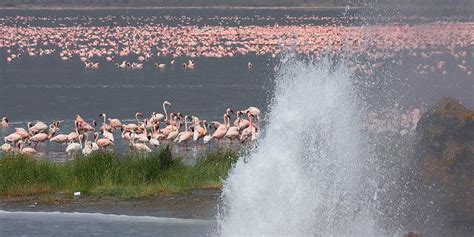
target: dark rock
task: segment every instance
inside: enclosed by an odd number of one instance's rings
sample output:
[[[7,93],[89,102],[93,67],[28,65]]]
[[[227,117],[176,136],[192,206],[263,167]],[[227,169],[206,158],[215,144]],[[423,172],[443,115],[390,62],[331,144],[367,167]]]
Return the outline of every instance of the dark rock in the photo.
[[[432,108],[424,114],[418,124],[417,130],[418,136],[416,148],[416,161],[420,174],[420,179],[423,184],[432,187],[437,187],[444,190],[449,196],[445,207],[449,209],[455,221],[459,221],[474,220],[474,111],[468,109],[459,101],[449,97],[443,99],[439,104]]]
[[[420,236],[415,233],[411,232],[407,233],[409,234],[404,235],[404,237],[418,237]]]

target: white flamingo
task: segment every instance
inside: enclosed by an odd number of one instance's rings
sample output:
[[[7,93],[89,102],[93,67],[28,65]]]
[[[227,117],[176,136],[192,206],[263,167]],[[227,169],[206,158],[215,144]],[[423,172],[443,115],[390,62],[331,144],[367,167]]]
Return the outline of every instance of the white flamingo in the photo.
[[[66,153],[71,157],[76,154],[80,152],[81,152],[82,148],[83,144],[82,146],[83,135],[79,135],[79,139],[78,137],[79,143],[75,142],[70,142],[66,148]]]
[[[153,151],[145,144],[143,143],[136,143],[134,142],[136,134],[134,133],[131,134],[131,139],[129,145],[130,145],[130,149],[133,151],[141,153],[143,152],[145,153],[149,153]]]

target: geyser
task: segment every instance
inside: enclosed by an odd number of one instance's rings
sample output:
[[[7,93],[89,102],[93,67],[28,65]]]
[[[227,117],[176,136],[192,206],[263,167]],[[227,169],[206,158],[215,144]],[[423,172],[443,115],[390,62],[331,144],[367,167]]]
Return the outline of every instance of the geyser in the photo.
[[[276,86],[267,124],[263,135],[254,149],[238,161],[225,183],[223,191],[223,203],[218,216],[219,232],[220,236],[375,236],[381,234],[377,228],[375,214],[377,195],[377,182],[373,179],[377,169],[374,164],[373,146],[363,132],[364,128],[363,118],[366,111],[349,72],[344,65],[336,67],[327,63],[305,63],[292,58],[282,59],[282,65],[276,80]]]

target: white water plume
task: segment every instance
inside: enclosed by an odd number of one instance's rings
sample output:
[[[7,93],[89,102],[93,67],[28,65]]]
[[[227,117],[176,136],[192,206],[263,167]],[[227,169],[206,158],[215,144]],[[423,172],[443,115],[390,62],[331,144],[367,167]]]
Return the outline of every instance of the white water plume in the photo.
[[[291,59],[284,59],[277,79],[275,93],[265,132],[255,149],[247,156],[240,159],[226,180],[223,191],[223,205],[218,216],[219,234],[224,236],[379,236],[373,214],[374,207],[372,203],[376,198],[376,185],[371,176],[374,171],[372,152],[362,131],[363,127],[361,116],[364,110],[360,102],[349,72],[343,66],[331,69],[328,63],[310,64]]]

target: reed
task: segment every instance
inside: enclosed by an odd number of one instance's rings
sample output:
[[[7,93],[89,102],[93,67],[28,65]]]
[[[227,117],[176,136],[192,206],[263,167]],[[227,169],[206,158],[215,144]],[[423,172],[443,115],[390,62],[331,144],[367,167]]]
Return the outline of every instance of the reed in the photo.
[[[54,163],[46,160],[36,160],[29,157],[18,155],[3,155],[0,159],[0,196],[26,196],[30,195],[63,193],[70,197],[77,190],[86,195],[103,196],[114,196],[126,198],[132,198],[172,193],[186,192],[191,189],[208,188],[220,188],[230,169],[239,156],[235,151],[221,149],[205,154],[199,163],[193,166],[185,165],[181,157],[173,157],[169,147],[165,147],[158,151],[150,154],[132,154],[124,155],[107,152],[99,152],[86,157],[80,156],[65,164]]]

